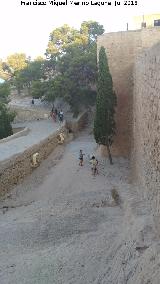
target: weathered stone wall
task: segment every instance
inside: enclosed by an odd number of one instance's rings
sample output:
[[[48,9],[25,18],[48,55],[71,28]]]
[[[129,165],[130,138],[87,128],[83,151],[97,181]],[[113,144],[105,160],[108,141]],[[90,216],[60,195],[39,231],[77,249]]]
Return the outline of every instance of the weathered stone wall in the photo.
[[[150,49],[144,52],[138,56],[135,63],[134,76],[134,85],[133,108],[133,137],[132,160],[132,164],[134,172],[134,177],[143,185],[146,190],[145,193],[147,197],[151,200],[151,205],[154,215],[157,219],[160,225],[160,216],[159,212],[160,208],[160,43]],[[159,224],[158,227],[160,228]]]
[[[34,153],[38,152],[39,154],[39,164],[45,159],[46,159],[53,150],[57,147],[58,143],[58,137],[59,133],[63,133],[66,142],[71,137],[69,134],[69,128],[73,133],[77,133],[80,129],[81,131],[85,126],[88,121],[88,116],[87,112],[83,112],[85,113],[80,114],[77,119],[74,120],[69,122],[69,124],[66,122],[62,127],[53,134],[48,137],[41,142],[27,149],[27,150],[20,154],[11,157],[10,159],[6,160],[0,164],[0,195],[4,195],[7,191],[15,185],[21,182],[27,175],[31,174],[34,169],[32,165],[32,157]]]
[[[29,175],[34,169],[32,165],[32,157],[34,153],[38,152],[39,154],[39,163],[40,163],[45,159],[46,159],[51,152],[56,148],[58,144],[58,140],[57,137],[60,132],[64,133],[66,139],[68,135],[68,131],[65,127],[61,127],[63,128],[59,130],[55,133],[51,135],[47,138],[38,144],[35,145],[31,147],[22,153],[14,156],[10,159],[1,163],[0,168],[0,195],[2,195],[9,190],[12,186],[17,184],[23,180],[25,176]]]
[[[67,120],[66,125],[66,127],[70,130],[72,131],[70,132],[76,133],[84,128],[88,121],[88,115],[87,111],[86,111],[82,113],[75,119],[73,119]]]
[[[153,28],[151,29],[146,29],[134,31],[130,31],[111,33],[106,34],[99,36],[97,42],[98,52],[101,46],[105,47],[108,59],[110,69],[112,76],[114,88],[116,92],[118,101],[117,112],[117,134],[115,144],[116,151],[114,151],[117,155],[121,155],[126,156],[130,153],[131,147],[132,120],[133,98],[133,69],[136,56],[144,49],[152,46],[160,40],[160,28]]]
[[[37,120],[42,119],[47,119],[49,116],[50,115],[49,110],[41,109],[42,108],[37,108],[37,109],[33,107],[33,109],[31,108],[28,109],[26,108],[11,106],[11,109],[15,111],[16,112],[16,116],[14,120],[14,123],[29,121]]]

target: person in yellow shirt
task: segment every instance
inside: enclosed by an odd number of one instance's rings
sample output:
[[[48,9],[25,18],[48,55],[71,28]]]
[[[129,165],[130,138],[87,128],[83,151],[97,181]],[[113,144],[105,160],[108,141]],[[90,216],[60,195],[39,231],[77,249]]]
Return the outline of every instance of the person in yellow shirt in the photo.
[[[94,175],[98,174],[98,160],[94,157],[96,156],[92,156],[91,161],[90,159],[91,165],[91,170],[93,175],[96,176]]]

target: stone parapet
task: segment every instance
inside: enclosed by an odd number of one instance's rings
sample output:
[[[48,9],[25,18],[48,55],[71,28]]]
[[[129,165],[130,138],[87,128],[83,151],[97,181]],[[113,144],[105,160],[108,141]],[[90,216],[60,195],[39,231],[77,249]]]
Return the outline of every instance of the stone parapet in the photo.
[[[33,155],[38,153],[38,166],[45,159],[49,156],[49,155],[58,145],[63,143],[63,138],[61,142],[61,137],[64,138],[64,144],[70,137],[69,133],[70,131],[76,134],[80,130],[82,130],[87,122],[87,118],[88,116],[87,112],[83,112],[85,113],[80,114],[77,119],[68,122],[64,122],[60,129],[59,129],[54,133],[50,135],[46,138],[40,142],[30,147],[26,150],[21,153],[15,155],[6,160],[2,161],[0,165],[0,195],[4,195],[9,189],[23,181],[23,180],[27,175],[31,174],[34,169],[33,160]]]
[[[52,151],[56,148],[59,143],[58,136],[62,132],[66,140],[68,136],[68,130],[64,127],[62,127],[62,128],[58,130],[53,134],[49,136],[45,139],[39,143],[29,148],[22,153],[13,156],[9,159],[2,162],[1,161],[0,170],[0,195],[4,195],[7,191],[15,185],[21,182],[27,175],[31,174],[34,169],[32,162],[32,158],[35,153],[39,153],[38,161],[38,165],[45,159],[47,158]]]
[[[29,132],[31,130],[27,127],[25,127],[25,128],[18,132],[14,134],[0,140],[0,143],[4,143],[16,138],[18,138],[22,136],[26,136]]]

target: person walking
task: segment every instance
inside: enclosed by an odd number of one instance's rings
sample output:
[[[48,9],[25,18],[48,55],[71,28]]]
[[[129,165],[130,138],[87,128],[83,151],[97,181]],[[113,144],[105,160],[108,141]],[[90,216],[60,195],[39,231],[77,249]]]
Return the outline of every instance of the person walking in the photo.
[[[85,155],[82,150],[80,150],[79,155],[79,166],[83,166],[83,156]]]
[[[62,110],[62,108],[59,113],[59,121],[62,122],[63,122],[64,118],[64,114]]]
[[[92,175],[96,176],[94,175],[98,174],[98,160],[94,157],[96,156],[92,156],[92,157],[90,161],[91,163],[91,167]]]

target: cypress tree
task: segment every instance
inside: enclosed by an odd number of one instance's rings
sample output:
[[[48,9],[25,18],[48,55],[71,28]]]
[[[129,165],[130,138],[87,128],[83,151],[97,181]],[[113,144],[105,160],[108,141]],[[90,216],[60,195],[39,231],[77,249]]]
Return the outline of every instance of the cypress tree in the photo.
[[[94,123],[94,136],[97,144],[107,146],[108,156],[109,156],[110,164],[112,164],[112,158],[110,148],[113,142],[113,138],[115,134],[116,130],[116,126],[114,117],[116,104],[117,102],[115,92],[113,91],[113,87],[112,78],[109,69],[107,58],[104,47],[101,47],[99,53],[99,64],[97,88],[96,109],[96,113]]]

